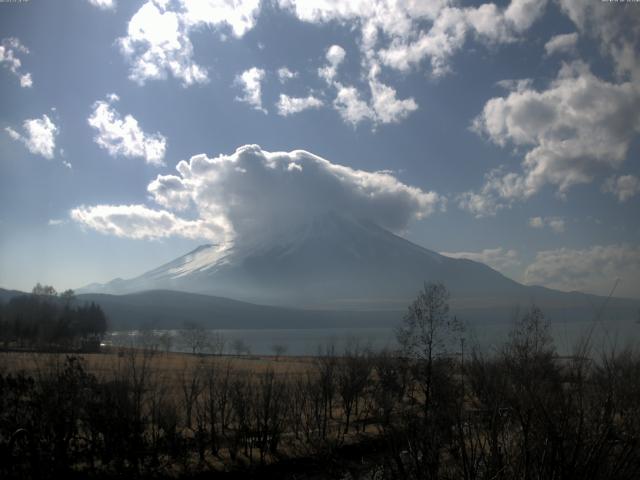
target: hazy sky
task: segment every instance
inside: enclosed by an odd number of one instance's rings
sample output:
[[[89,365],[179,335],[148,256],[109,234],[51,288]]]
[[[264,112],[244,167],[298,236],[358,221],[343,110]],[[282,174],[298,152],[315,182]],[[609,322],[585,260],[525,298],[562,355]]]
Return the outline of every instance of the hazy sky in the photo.
[[[640,3],[611,3],[598,0],[517,0],[495,3],[406,0],[259,0],[53,1],[0,2],[0,287],[29,289],[38,281],[63,289],[140,274],[199,246],[259,234],[266,225],[285,223],[326,208],[366,215],[428,249],[482,261],[520,282],[606,294],[619,277],[618,295],[640,297],[640,11]]]

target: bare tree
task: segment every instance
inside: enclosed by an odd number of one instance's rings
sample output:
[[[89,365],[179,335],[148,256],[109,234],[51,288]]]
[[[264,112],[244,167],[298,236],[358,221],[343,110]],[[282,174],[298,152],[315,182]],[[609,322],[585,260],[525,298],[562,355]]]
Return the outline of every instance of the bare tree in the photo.
[[[202,366],[203,365],[199,364],[194,368],[189,365],[184,365],[182,370],[178,373],[178,383],[180,387],[182,395],[182,399],[185,415],[185,424],[188,429],[191,429],[193,417],[193,408],[202,392],[203,389]]]
[[[414,370],[425,395],[425,404],[429,404],[432,387],[433,368],[436,357],[447,353],[451,345],[455,344],[456,337],[463,329],[461,324],[455,317],[451,318],[449,314],[449,293],[444,285],[440,283],[425,283],[424,287],[409,307],[402,324],[396,331],[397,340],[401,347],[401,352],[405,357],[414,360]]]
[[[242,339],[236,339],[232,342],[231,347],[232,349],[238,357],[244,354],[249,355],[250,355],[251,351],[250,348],[246,342]]]
[[[199,355],[211,350],[212,350],[212,344],[214,339],[209,331],[206,330],[201,324],[193,322],[184,322],[183,327],[184,327],[179,333],[182,343],[190,350],[193,355]]]
[[[271,348],[275,356],[275,360],[278,361],[280,357],[284,355],[287,351],[288,349],[286,345],[282,344],[273,344]]]
[[[161,333],[158,338],[158,342],[161,347],[165,353],[169,353],[173,344],[173,337],[170,332],[164,331],[166,332]]]
[[[47,297],[53,297],[57,296],[57,290],[52,286],[46,285],[42,285],[38,283],[32,288],[32,293],[34,296]]]
[[[352,414],[355,410],[356,417],[358,414],[359,403],[369,382],[373,365],[368,351],[361,349],[357,343],[347,347],[343,356],[340,360],[337,366],[336,375],[337,390],[342,402],[343,411],[345,419],[344,434],[348,433]]]

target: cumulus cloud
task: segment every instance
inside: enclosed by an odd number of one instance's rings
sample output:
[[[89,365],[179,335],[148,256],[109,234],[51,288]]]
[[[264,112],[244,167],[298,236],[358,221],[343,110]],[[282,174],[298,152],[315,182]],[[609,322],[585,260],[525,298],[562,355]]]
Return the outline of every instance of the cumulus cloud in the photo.
[[[224,238],[227,226],[223,223],[217,223],[215,218],[206,221],[201,219],[193,220],[188,220],[178,217],[174,214],[165,210],[156,210],[148,208],[143,205],[97,205],[91,207],[81,206],[70,211],[70,215],[73,220],[100,233],[134,239],[156,239],[177,236],[196,239]]]
[[[578,38],[578,34],[575,32],[573,33],[556,35],[551,38],[545,45],[545,51],[547,55],[552,55],[560,53],[571,53],[575,52]]]
[[[55,150],[55,138],[59,131],[57,127],[45,113],[41,118],[28,119],[23,122],[23,126],[24,134],[21,134],[12,128],[7,126],[5,130],[12,139],[22,142],[30,152],[36,155],[40,155],[47,159],[53,159]]]
[[[92,112],[88,119],[88,124],[97,131],[94,141],[102,148],[107,150],[110,155],[115,156],[119,155],[132,158],[144,158],[145,162],[154,165],[162,165],[166,148],[166,138],[159,133],[150,134],[143,131],[134,117],[128,114],[123,118],[112,105],[119,100],[117,95],[111,94],[107,96],[107,101],[98,101],[94,103]]]
[[[319,2],[311,0],[279,0],[280,6],[293,12],[300,20],[315,23],[336,22],[352,24],[361,31],[360,47],[366,59],[379,59],[383,64],[396,69],[405,70],[419,64],[425,59],[430,59],[432,74],[438,76],[449,72],[449,58],[462,48],[468,35],[475,35],[479,40],[494,44],[512,41],[529,27],[544,11],[546,0],[513,0],[507,8],[500,8],[492,3],[483,4],[478,7],[463,8],[454,6],[447,0],[428,2],[411,1],[401,2],[390,0],[356,0],[348,2]]]
[[[371,92],[371,103],[372,109],[375,114],[374,121],[385,124],[388,123],[397,123],[405,118],[419,107],[413,98],[398,99],[396,90],[390,86],[383,83],[378,79],[379,71],[379,66],[374,64],[370,70],[369,79],[369,84]]]
[[[579,31],[599,41],[602,51],[613,60],[617,74],[621,77],[631,78],[640,82],[640,64],[637,53],[640,49],[640,9],[630,1],[626,4],[622,2],[614,8],[607,2],[577,2],[570,0],[559,0],[561,8],[577,27]]]
[[[202,218],[223,216],[241,237],[249,237],[272,228],[279,230],[305,221],[310,217],[327,212],[336,211],[370,219],[383,227],[396,231],[404,230],[411,219],[426,217],[442,207],[444,200],[440,195],[403,184],[388,172],[369,172],[335,164],[313,154],[299,150],[291,152],[266,152],[256,145],[240,147],[233,155],[221,155],[213,159],[201,154],[177,165],[179,176],[158,176],[149,186],[149,192],[157,203],[163,206],[185,209],[194,205]]]
[[[636,82],[613,83],[597,78],[583,62],[573,62],[562,67],[557,77],[546,90],[538,91],[528,87],[510,92],[507,96],[490,99],[485,105],[481,114],[474,120],[472,128],[499,146],[511,145],[527,151],[521,164],[522,172],[505,172],[503,168],[489,172],[481,192],[468,194],[482,196],[487,205],[498,205],[528,198],[540,191],[546,185],[555,186],[559,195],[564,196],[572,186],[591,182],[600,172],[619,168],[625,161],[630,144],[640,131],[640,84]]]
[[[382,67],[405,71],[418,66],[426,59],[430,59],[432,76],[441,76],[450,71],[450,58],[463,47],[467,39],[472,36],[485,43],[493,45],[517,40],[544,11],[546,0],[513,0],[505,9],[489,3],[476,7],[461,8],[454,6],[447,0],[426,2],[383,0],[358,0],[347,2],[318,2],[310,0],[279,0],[279,6],[290,11],[302,21],[314,23],[336,22],[352,26],[360,31],[361,37],[359,44],[362,57],[360,63],[365,72],[361,77],[367,79],[369,93],[357,86],[336,81],[338,67],[345,59],[345,50],[338,45],[331,46],[326,53],[327,64],[318,69],[318,75],[337,90],[333,105],[346,122],[355,125],[363,121],[371,121],[374,127],[379,124],[396,123],[404,119],[419,107],[413,98],[399,98],[394,87],[381,81],[379,74]]]
[[[71,211],[71,216],[76,222],[103,233],[132,238],[156,238],[174,235],[192,238],[205,238],[214,242],[251,241],[273,232],[280,232],[299,226],[315,216],[330,212],[337,212],[371,220],[381,226],[398,232],[404,230],[412,220],[426,217],[444,208],[445,199],[437,193],[406,185],[388,172],[370,172],[339,165],[305,151],[279,152],[267,152],[254,144],[238,148],[233,154],[211,158],[204,154],[194,156],[188,161],[182,161],[176,166],[178,175],[160,175],[147,186],[151,198],[164,209],[159,210],[140,205],[113,205],[81,206]],[[183,212],[180,216],[173,212]]]
[[[533,263],[528,266],[525,271],[525,283],[530,284],[536,284],[567,291],[575,290],[603,295],[608,295],[616,281],[620,279],[614,295],[640,298],[640,247],[627,245],[610,245],[606,246],[595,246],[583,249],[575,249],[563,248],[539,252]]]
[[[88,0],[90,4],[103,10],[115,10],[116,6],[116,0]]]
[[[33,84],[32,78],[30,73],[21,73],[22,62],[18,57],[19,54],[29,54],[29,51],[16,37],[4,38],[0,44],[0,64],[3,64],[14,75],[19,79],[20,86],[24,88],[30,88]]]
[[[364,121],[371,121],[374,127],[379,124],[398,123],[419,107],[413,98],[399,99],[395,89],[379,80],[381,67],[376,61],[369,59],[368,85],[370,94],[370,99],[364,99],[360,91],[354,85],[345,85],[335,80],[339,66],[343,63],[346,56],[345,50],[340,45],[333,45],[327,49],[325,56],[327,62],[325,66],[318,69],[318,74],[330,86],[335,88],[336,94],[333,104],[334,109],[338,112],[344,121],[355,126]]]
[[[553,232],[557,233],[561,233],[565,231],[566,223],[564,219],[560,217],[542,217],[538,216],[536,217],[531,217],[528,223],[531,228],[542,229],[546,227],[550,228]]]
[[[519,178],[517,174],[511,173],[505,174],[504,168],[500,167],[490,171],[484,175],[485,182],[479,192],[470,191],[464,192],[457,196],[458,207],[463,210],[467,211],[477,218],[481,218],[490,216],[494,216],[501,210],[509,206],[500,197],[509,196],[511,191],[517,186]]]
[[[318,75],[328,83],[331,84],[336,76],[338,67],[343,61],[346,55],[345,49],[338,45],[332,45],[327,51],[325,56],[328,63],[325,66],[318,69]]]
[[[284,83],[289,80],[297,77],[298,73],[290,70],[290,69],[286,67],[282,67],[277,70],[277,72],[278,78],[281,83]]]
[[[634,175],[623,175],[621,176],[611,176],[605,181],[602,187],[603,192],[612,194],[617,197],[618,201],[622,204],[634,196],[640,193],[640,178]]]
[[[529,220],[529,226],[533,228],[537,228],[540,229],[544,228],[545,223],[543,218],[538,216],[539,217],[531,217]]]
[[[506,249],[501,247],[491,249],[487,249],[477,252],[440,252],[442,255],[453,258],[463,258],[483,263],[490,266],[496,270],[503,272],[511,268],[519,266],[521,262],[517,251],[513,249]]]
[[[365,100],[361,99],[360,94],[356,88],[352,86],[344,86],[338,83],[336,97],[333,103],[334,107],[339,113],[345,122],[351,123],[352,125],[356,125],[362,121],[374,118],[374,113]]]
[[[392,87],[381,82],[378,78],[380,71],[379,65],[373,63],[370,69],[368,82],[371,95],[370,102],[365,101],[356,87],[343,85],[339,82],[333,82],[337,92],[333,104],[334,108],[338,111],[344,121],[350,123],[354,126],[363,121],[368,120],[372,122],[374,127],[378,124],[398,123],[419,107],[413,98],[398,99],[396,90]]]
[[[304,97],[290,97],[282,93],[277,104],[278,114],[282,116],[287,116],[301,112],[307,109],[318,108],[322,106],[323,102],[319,99],[311,95]]]
[[[266,109],[263,108],[262,103],[262,92],[261,83],[265,76],[265,70],[255,67],[253,67],[236,76],[235,83],[243,89],[244,94],[240,97],[236,97],[236,100],[249,104],[255,109],[267,113]]]
[[[225,0],[179,0],[172,2],[157,0],[149,0],[133,15],[128,24],[127,35],[119,39],[119,43],[121,51],[130,65],[130,78],[141,85],[149,80],[164,79],[169,73],[181,81],[184,86],[208,82],[207,70],[195,62],[193,56],[193,47],[190,36],[193,31],[206,27],[217,29],[227,27],[235,37],[241,37],[254,26],[259,9],[260,0],[236,0],[232,2]]]

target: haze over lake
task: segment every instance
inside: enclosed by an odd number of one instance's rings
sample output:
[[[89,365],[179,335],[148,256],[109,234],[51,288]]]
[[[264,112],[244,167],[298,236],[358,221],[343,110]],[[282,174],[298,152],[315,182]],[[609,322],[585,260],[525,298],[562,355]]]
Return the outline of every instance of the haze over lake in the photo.
[[[284,355],[312,356],[324,351],[329,347],[334,347],[337,354],[341,354],[347,347],[369,348],[373,351],[379,351],[383,349],[396,350],[398,346],[394,328],[311,328],[305,329],[218,329],[210,332],[222,335],[225,341],[225,353],[233,353],[233,341],[242,340],[249,348],[252,355],[274,355],[274,346],[278,345],[286,348]],[[640,323],[627,321],[584,322],[575,321],[551,324],[551,332],[558,354],[562,356],[574,354],[574,348],[580,340],[590,337],[593,348],[592,353],[594,357],[599,357],[600,353],[614,347],[621,350],[627,347],[637,348],[637,340],[640,335]],[[491,323],[480,326],[468,326],[464,335],[467,352],[476,346],[485,354],[493,354],[502,347],[507,339],[512,325]],[[116,331],[109,334],[105,339],[105,344],[115,346],[147,346],[155,344],[157,348],[162,348],[157,340],[148,340],[148,332],[132,331]],[[172,337],[171,352],[190,352],[189,346],[181,342],[179,330],[154,330],[152,335],[159,336],[166,332]],[[459,346],[451,346],[452,351],[459,351]]]

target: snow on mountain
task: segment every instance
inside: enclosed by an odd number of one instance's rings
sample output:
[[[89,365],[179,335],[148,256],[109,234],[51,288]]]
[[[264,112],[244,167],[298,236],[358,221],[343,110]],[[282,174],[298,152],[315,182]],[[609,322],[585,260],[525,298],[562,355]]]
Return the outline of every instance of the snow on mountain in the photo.
[[[219,296],[261,304],[320,309],[405,309],[425,282],[436,281],[444,283],[451,293],[454,307],[479,309],[500,307],[504,309],[519,305],[526,306],[533,302],[555,308],[590,305],[584,294],[559,292],[539,287],[528,287],[511,280],[486,265],[471,260],[450,258],[416,245],[366,220],[333,212],[314,217],[288,231],[266,233],[258,238],[239,238],[231,245],[204,245],[185,255],[155,269],[129,280],[118,279],[103,285],[82,289],[82,292],[122,294],[155,289],[165,289]]]
[[[332,212],[312,218],[308,222],[285,232],[272,233],[261,238],[237,239],[233,245],[204,245],[177,259],[130,280],[119,279],[100,286],[93,285],[81,291],[119,294],[152,289],[170,289],[221,296],[269,304],[322,307],[395,306],[404,305],[421,287],[424,281],[443,281],[455,294],[471,295],[517,289],[519,285],[486,266],[475,262],[449,258],[416,245],[368,221]]]

